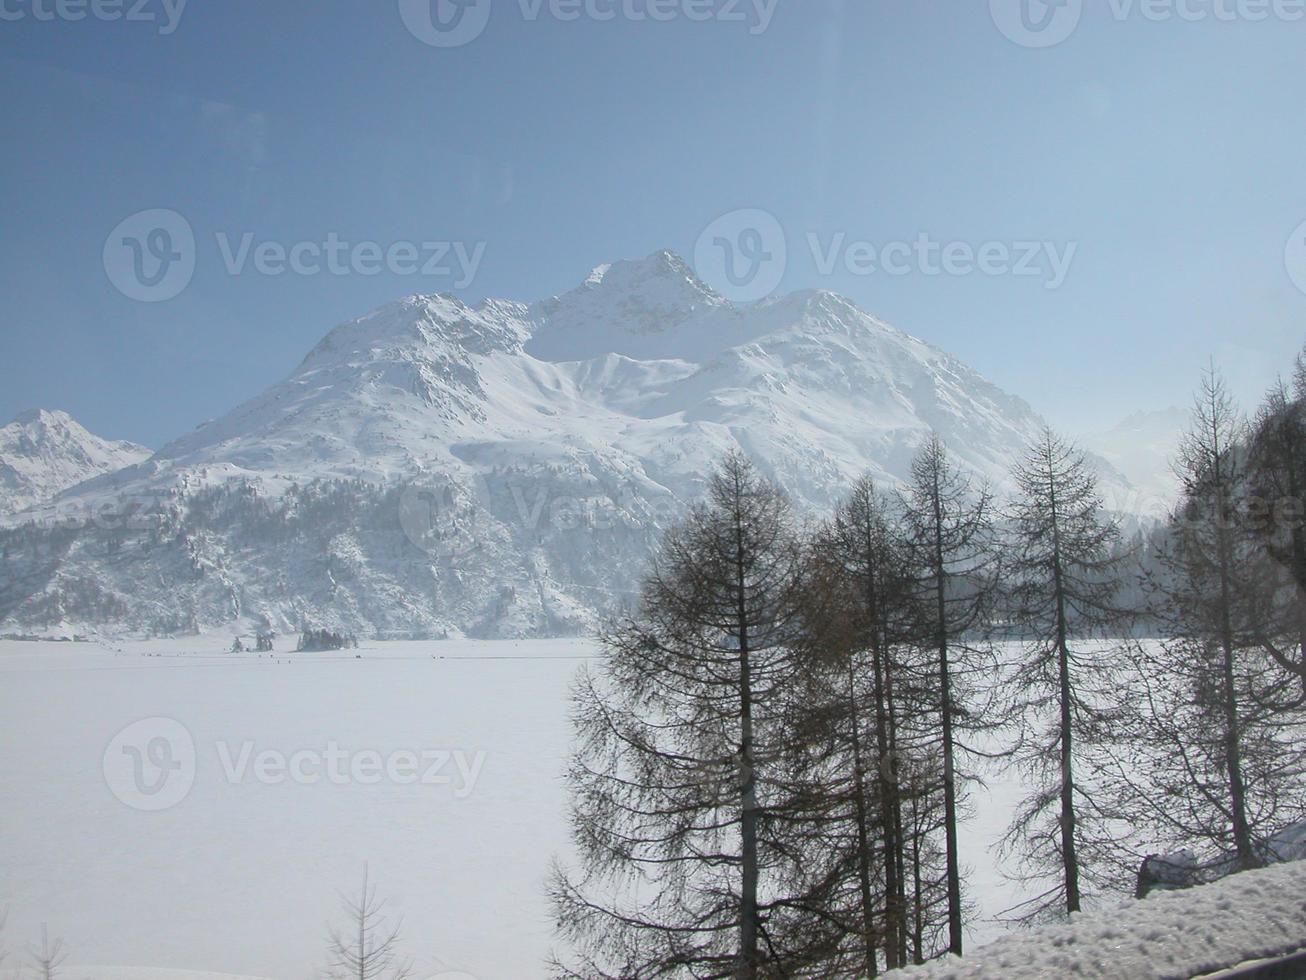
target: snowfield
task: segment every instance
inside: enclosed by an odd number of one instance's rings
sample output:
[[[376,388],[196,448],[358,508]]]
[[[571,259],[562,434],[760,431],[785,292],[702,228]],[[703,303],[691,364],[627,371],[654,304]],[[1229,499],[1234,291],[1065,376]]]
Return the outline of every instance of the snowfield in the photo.
[[[542,889],[551,857],[567,849],[566,788],[560,778],[570,740],[566,695],[575,672],[595,646],[586,640],[473,641],[373,644],[341,654],[225,655],[230,636],[113,645],[0,642],[0,908],[9,907],[6,968],[24,957],[44,921],[69,952],[65,980],[218,980],[219,975],[298,980],[322,975],[327,924],[339,922],[339,892],[358,888],[364,861],[391,913],[403,917],[403,937],[420,976],[450,980],[525,980],[542,976],[553,933]],[[1022,897],[998,873],[988,849],[1005,825],[1021,787],[999,779],[974,798],[975,818],[964,828],[963,853],[983,921]],[[431,782],[400,763],[425,752],[450,754]],[[975,944],[1000,934],[1001,926],[978,920],[968,937]],[[289,772],[295,763],[318,780],[303,782]],[[331,775],[330,744],[345,756]]]
[[[566,844],[564,793],[559,778],[568,737],[564,699],[576,660],[587,649],[573,642],[399,645],[343,655],[223,656],[214,642],[151,643],[116,652],[82,645],[6,643],[0,646],[0,813],[0,907],[10,907],[4,942],[15,959],[39,936],[42,921],[67,943],[69,974],[108,977],[92,964],[213,971],[287,980],[321,975],[328,923],[339,923],[338,892],[357,889],[365,863],[393,915],[403,916],[405,942],[423,977],[461,970],[480,980],[540,976],[551,928],[541,890],[550,855]],[[237,763],[244,743],[269,753],[326,752],[333,741],[350,753],[450,752],[483,753],[483,765],[469,793],[451,763],[425,784],[373,778],[365,765],[344,783],[259,776],[252,761],[238,782],[228,778],[220,751],[226,745]],[[107,748],[124,727],[152,718],[175,720],[194,739],[194,781],[188,793],[172,807],[149,813],[119,800],[113,788],[131,799],[131,783],[108,785],[102,768]]]
[[[924,966],[895,972],[907,980],[977,980],[982,977],[1009,980],[1060,977],[1144,980],[1196,977],[1250,961],[1274,958],[1306,949],[1306,864],[1295,862],[1239,874],[1186,891],[1155,893],[1146,899],[1078,914],[1068,923],[1013,936],[963,959],[952,957]]]

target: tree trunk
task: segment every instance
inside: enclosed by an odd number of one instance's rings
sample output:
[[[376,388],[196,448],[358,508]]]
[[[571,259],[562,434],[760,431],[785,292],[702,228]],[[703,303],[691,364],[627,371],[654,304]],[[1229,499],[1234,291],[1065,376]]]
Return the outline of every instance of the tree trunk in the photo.
[[[1238,717],[1235,663],[1235,641],[1232,617],[1233,589],[1231,572],[1233,561],[1232,543],[1230,536],[1231,509],[1224,484],[1225,475],[1220,465],[1221,449],[1218,430],[1213,427],[1213,471],[1218,523],[1216,533],[1220,594],[1219,622],[1222,659],[1224,750],[1229,790],[1235,850],[1239,866],[1245,869],[1257,866],[1247,813],[1246,790],[1242,770],[1240,725]]]
[[[949,949],[954,955],[963,956],[963,929],[959,861],[953,727],[947,622],[945,561],[943,553],[941,491],[936,470],[933,500],[937,632],[944,766],[945,824],[949,932]]]
[[[914,964],[924,964],[924,918],[922,873],[920,848],[921,838],[918,808],[915,794],[912,798],[913,831],[912,842],[912,858],[914,885],[913,959]]]
[[[875,709],[875,729],[876,747],[879,757],[878,773],[881,832],[883,843],[885,882],[885,931],[884,943],[887,969],[892,970],[902,965],[899,955],[898,890],[898,859],[893,815],[894,781],[891,777],[894,760],[890,754],[886,675],[888,670],[885,660],[889,644],[881,619],[883,612],[878,599],[874,572],[869,562],[874,546],[868,525],[865,545],[868,562],[866,573],[867,605],[872,632],[871,636]],[[869,971],[874,975],[873,956]]]
[[[744,573],[742,528],[737,527],[737,618],[740,665],[740,704],[741,714],[740,767],[742,776],[741,797],[741,862],[740,943],[738,977],[742,980],[758,980],[758,877],[756,777],[753,739],[751,670]]]
[[[888,737],[888,754],[886,762],[890,779],[891,793],[889,800],[894,851],[891,863],[895,864],[896,886],[896,907],[891,906],[890,911],[894,914],[898,946],[897,962],[900,967],[908,964],[908,937],[906,875],[906,847],[900,778],[898,770],[897,711],[894,688],[894,678],[892,661],[886,659],[884,663]]]
[[[855,709],[855,673],[850,659],[849,666],[849,696],[850,718],[852,726],[851,737],[853,754],[855,814],[858,843],[858,873],[862,915],[865,971],[868,977],[875,977],[878,973],[876,950],[877,940],[870,868],[870,838],[868,824],[869,820],[865,789],[866,785],[864,763],[861,746],[860,724]]]
[[[1053,541],[1053,570],[1056,618],[1056,636],[1059,673],[1061,782],[1060,791],[1061,813],[1060,828],[1067,914],[1080,911],[1081,901],[1076,837],[1073,766],[1072,695],[1065,588],[1061,558],[1061,539],[1055,480],[1049,479],[1049,494]]]

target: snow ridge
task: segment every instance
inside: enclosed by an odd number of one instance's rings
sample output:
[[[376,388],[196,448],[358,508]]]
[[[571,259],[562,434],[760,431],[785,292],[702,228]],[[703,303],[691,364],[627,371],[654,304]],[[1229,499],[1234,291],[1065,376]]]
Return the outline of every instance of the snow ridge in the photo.
[[[118,470],[147,458],[151,451],[129,442],[104,440],[90,433],[65,412],[36,409],[20,414],[0,430],[0,514],[11,514],[51,499],[57,494],[90,478]]]
[[[629,598],[661,529],[702,493],[705,476],[726,449],[743,448],[808,511],[827,509],[864,472],[893,487],[908,476],[912,455],[931,431],[938,432],[966,468],[997,485],[1042,423],[1033,410],[953,357],[870,316],[836,294],[815,290],[739,307],[712,293],[674,253],[659,252],[643,260],[599,266],[576,290],[533,304],[491,299],[472,306],[447,295],[407,297],[332,330],[284,382],[160,449],[152,458],[93,480],[54,501],[54,508],[125,508],[125,501],[166,501],[152,536],[125,561],[107,558],[100,528],[89,528],[54,565],[41,553],[7,565],[17,583],[0,582],[0,624],[98,626],[147,632],[248,618],[291,630],[307,622],[370,635],[553,635],[586,630],[596,615]],[[251,537],[247,496],[275,528]],[[1103,463],[1111,495],[1126,498],[1128,484]],[[327,489],[329,481],[355,481],[359,487]]]
[[[1075,915],[1070,922],[1004,937],[962,959],[950,956],[929,965],[894,972],[906,980],[976,980],[990,977],[1017,980],[1063,976],[1106,980],[1127,977],[1137,980],[1174,980],[1212,973],[1254,960],[1284,956],[1306,948],[1306,865],[1300,861],[1236,874],[1217,882],[1182,891],[1159,892],[1144,899]]]

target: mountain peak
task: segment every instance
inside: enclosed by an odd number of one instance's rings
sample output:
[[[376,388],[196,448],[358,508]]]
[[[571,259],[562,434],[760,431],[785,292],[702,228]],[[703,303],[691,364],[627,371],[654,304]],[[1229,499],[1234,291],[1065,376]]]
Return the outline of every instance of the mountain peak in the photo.
[[[597,266],[579,287],[553,301],[560,304],[575,303],[583,297],[613,296],[627,308],[639,304],[646,309],[668,313],[687,312],[705,305],[712,306],[724,305],[726,301],[700,280],[686,261],[672,250],[660,250],[642,259],[618,261]]]
[[[36,408],[22,412],[0,430],[0,488],[3,492],[0,513],[12,513],[48,501],[63,490],[92,478],[139,462],[151,455],[149,451],[132,443],[104,440],[89,432],[65,411]]]
[[[700,294],[711,294],[711,290],[697,278],[689,264],[674,251],[662,249],[640,260],[624,260],[612,263],[605,263],[595,267],[581,288],[596,286],[608,281],[616,283],[619,288],[627,288],[631,283],[646,282],[650,280],[666,279],[690,282]]]
[[[733,309],[729,303],[699,279],[685,260],[670,250],[660,250],[643,259],[620,261],[595,267],[582,284],[568,293],[534,304],[530,312],[539,325],[527,349],[538,358],[556,361],[584,360],[611,352],[638,358],[665,358],[682,356],[686,353],[673,338],[684,334],[687,326],[709,316]]]
[[[69,414],[61,410],[52,410],[38,407],[22,411],[11,420],[10,425],[55,424],[77,424]]]
[[[510,351],[518,349],[525,337],[520,320],[526,309],[525,305],[499,300],[488,300],[471,307],[451,294],[440,293],[428,295],[414,294],[388,304],[368,314],[338,326],[324,337],[301,364],[301,371],[341,362],[358,365],[381,358],[428,358],[488,351],[494,349]]]

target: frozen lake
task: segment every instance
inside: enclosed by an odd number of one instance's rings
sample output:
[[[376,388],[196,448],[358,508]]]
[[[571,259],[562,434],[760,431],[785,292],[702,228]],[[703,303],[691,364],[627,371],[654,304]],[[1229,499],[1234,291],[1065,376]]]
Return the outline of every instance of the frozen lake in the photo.
[[[13,964],[39,936],[42,922],[66,941],[68,980],[202,980],[182,970],[293,980],[321,975],[328,924],[341,923],[339,892],[356,892],[365,862],[391,914],[403,917],[404,946],[416,961],[416,976],[466,980],[520,980],[542,976],[553,933],[542,889],[551,857],[567,849],[566,790],[561,777],[568,749],[567,691],[578,665],[596,649],[585,640],[386,643],[338,654],[224,655],[229,636],[120,645],[0,642],[0,909],[10,909],[3,941]],[[972,796],[976,816],[965,828],[962,852],[982,920],[1014,904],[1021,894],[1002,880],[987,849],[1005,825],[1020,788],[1000,777]],[[981,920],[971,930],[972,943],[993,937],[1001,928]]]

